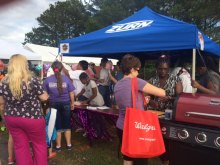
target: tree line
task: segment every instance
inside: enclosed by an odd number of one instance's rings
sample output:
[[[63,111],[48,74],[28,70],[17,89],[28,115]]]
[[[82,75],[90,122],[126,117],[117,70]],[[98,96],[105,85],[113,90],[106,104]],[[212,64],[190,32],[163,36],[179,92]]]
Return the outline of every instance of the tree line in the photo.
[[[220,43],[220,13],[219,11],[220,1],[218,0],[152,0],[68,0],[64,2],[56,2],[55,4],[51,4],[48,9],[43,12],[37,19],[39,26],[37,27],[33,27],[31,32],[26,33],[24,43],[31,43],[57,47],[60,40],[77,37],[102,28],[119,21],[129,16],[146,6],[158,13],[190,23],[197,25],[199,29],[216,42]]]

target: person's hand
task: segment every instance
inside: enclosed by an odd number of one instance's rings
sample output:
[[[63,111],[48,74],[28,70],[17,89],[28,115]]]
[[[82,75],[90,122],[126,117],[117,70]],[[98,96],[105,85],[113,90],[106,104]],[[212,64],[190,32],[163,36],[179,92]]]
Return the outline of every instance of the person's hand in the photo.
[[[159,106],[158,102],[154,101],[155,100],[150,100],[149,103],[152,108],[156,110],[157,108],[158,110]]]
[[[165,97],[161,97],[159,98],[161,102],[167,102],[172,98],[169,96],[163,96]]]
[[[74,110],[74,103],[75,102],[71,103],[71,110]]]
[[[148,105],[150,101],[150,96],[145,96],[144,100],[145,98],[144,103],[144,109],[147,110],[148,109]]]
[[[195,80],[191,80],[191,83],[192,87],[197,88],[199,88],[201,85]]]
[[[90,103],[86,100],[81,102],[82,105],[86,105]]]
[[[150,96],[145,96],[146,105],[147,104],[149,104],[150,100]]]

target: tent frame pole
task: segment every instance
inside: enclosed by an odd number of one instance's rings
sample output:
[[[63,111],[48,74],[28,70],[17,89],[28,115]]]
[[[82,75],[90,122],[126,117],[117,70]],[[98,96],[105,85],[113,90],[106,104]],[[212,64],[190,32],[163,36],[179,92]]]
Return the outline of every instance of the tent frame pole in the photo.
[[[194,48],[192,52],[192,80],[195,80],[195,76],[196,62],[196,49]],[[193,88],[193,93],[195,93],[196,92],[196,88]]]
[[[219,73],[220,71],[220,56],[219,58]]]

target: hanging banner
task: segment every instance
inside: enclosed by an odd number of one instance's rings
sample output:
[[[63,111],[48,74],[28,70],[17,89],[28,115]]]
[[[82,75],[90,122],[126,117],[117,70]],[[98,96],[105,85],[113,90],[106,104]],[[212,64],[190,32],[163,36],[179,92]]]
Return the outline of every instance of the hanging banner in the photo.
[[[60,53],[69,53],[69,43],[61,43],[60,46]]]
[[[203,36],[201,32],[198,32],[199,43],[200,45],[200,50],[204,51],[204,40]]]

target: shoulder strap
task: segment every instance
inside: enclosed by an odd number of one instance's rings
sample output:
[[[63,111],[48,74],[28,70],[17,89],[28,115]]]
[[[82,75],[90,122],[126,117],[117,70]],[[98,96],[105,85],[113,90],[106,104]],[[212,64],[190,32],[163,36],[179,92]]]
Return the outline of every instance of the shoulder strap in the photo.
[[[131,81],[132,95],[132,102],[133,108],[136,108],[136,98],[138,98],[138,87],[137,78],[132,78]]]
[[[144,104],[144,108],[146,108],[148,103],[147,102],[143,91],[142,93],[142,97]]]
[[[138,85],[137,78],[132,78],[131,82],[132,88],[132,104],[134,109],[136,109],[136,105],[139,106],[140,106],[141,105],[137,105],[136,101],[138,98]],[[142,92],[142,96],[144,107],[147,107],[147,102],[144,95],[144,92]],[[139,108],[141,107],[137,107]]]

